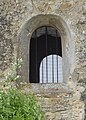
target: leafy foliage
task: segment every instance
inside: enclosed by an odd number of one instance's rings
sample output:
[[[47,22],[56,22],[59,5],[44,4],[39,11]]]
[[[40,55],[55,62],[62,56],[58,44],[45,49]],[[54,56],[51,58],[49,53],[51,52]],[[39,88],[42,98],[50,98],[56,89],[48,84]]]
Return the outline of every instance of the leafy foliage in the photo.
[[[5,93],[2,91],[0,91],[0,120],[44,120],[44,115],[39,104],[38,103],[35,96],[33,94],[27,95],[23,94],[19,91],[16,89],[12,88],[11,87],[7,93]]]
[[[6,77],[6,82],[10,82],[18,80],[20,77],[17,73],[17,70],[20,69],[23,62],[23,60],[22,59],[18,59],[15,63],[12,63],[11,70],[6,76],[5,79]]]
[[[17,73],[17,69],[20,69],[22,64],[22,59],[18,59],[17,62],[13,63],[11,69],[11,70],[7,75],[4,82],[2,80],[0,83],[0,120],[44,120],[44,113],[43,113],[41,108],[36,99],[35,95],[31,94],[27,95],[23,93],[21,93],[23,92],[14,85],[16,84],[11,85],[12,83],[13,82],[14,82],[20,78],[19,74],[18,76]]]

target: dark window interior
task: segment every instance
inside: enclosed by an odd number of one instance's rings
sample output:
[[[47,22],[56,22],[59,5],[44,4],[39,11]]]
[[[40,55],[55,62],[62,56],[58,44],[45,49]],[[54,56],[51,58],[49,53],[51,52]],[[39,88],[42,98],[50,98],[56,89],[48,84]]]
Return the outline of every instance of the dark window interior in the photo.
[[[52,55],[54,54],[58,55],[62,57],[62,51],[61,42],[61,38],[58,32],[55,28],[47,26],[42,26],[44,27],[41,27],[35,30],[33,34],[32,35],[30,45],[30,66],[29,64],[30,68],[30,74],[29,72],[30,83],[40,83],[39,78],[39,70],[40,64],[43,59],[44,58],[48,56],[48,55]]]

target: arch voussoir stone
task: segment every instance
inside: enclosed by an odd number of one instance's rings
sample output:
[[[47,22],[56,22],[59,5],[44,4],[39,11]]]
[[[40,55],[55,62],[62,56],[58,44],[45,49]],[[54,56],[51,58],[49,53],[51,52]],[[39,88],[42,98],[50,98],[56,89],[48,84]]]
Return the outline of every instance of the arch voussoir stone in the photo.
[[[63,64],[62,62],[63,66],[63,81],[66,82],[67,82],[69,77],[74,70],[74,57],[75,47],[73,39],[72,41],[71,33],[68,27],[66,22],[59,16],[50,14],[46,15],[42,15],[42,14],[34,16],[25,23],[21,29],[21,31],[20,31],[18,39],[19,39],[18,56],[22,58],[24,63],[21,70],[20,74],[21,74],[23,82],[24,81],[29,82],[29,63],[30,59],[29,61],[30,47],[30,42],[32,34],[36,29],[42,26],[48,26],[55,27],[58,31],[60,34],[62,42],[62,46],[63,50],[62,48]],[[72,56],[72,60],[71,58]]]

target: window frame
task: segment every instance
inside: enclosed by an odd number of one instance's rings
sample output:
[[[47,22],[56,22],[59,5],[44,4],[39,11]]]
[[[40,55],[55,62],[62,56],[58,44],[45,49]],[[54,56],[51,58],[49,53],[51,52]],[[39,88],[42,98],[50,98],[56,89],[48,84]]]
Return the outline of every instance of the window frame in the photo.
[[[73,33],[71,36],[71,32],[68,25],[64,19],[57,15],[52,14],[44,15],[40,14],[42,15],[38,15],[30,17],[29,17],[25,23],[21,28],[18,35],[18,45],[17,54],[17,58],[21,58],[23,59],[23,63],[24,63],[22,66],[21,70],[18,72],[21,76],[22,77],[22,81],[30,82],[29,81],[29,55],[30,45],[30,41],[33,31],[37,29],[39,27],[44,26],[48,25],[46,26],[51,26],[56,28],[59,32],[61,37],[62,43],[62,49],[63,47],[62,51],[63,61],[62,65],[63,69],[63,82],[66,83],[67,83],[70,77],[73,73],[75,68],[75,45]],[[71,58],[72,56],[72,60]]]

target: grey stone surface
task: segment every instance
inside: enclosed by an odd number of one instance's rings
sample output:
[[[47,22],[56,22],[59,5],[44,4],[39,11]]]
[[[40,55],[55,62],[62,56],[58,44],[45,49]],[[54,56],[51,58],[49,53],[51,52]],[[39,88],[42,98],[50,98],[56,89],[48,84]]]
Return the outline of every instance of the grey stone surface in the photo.
[[[33,92],[38,91],[36,94],[39,100],[42,95],[44,98],[43,108],[46,114],[45,115],[45,119],[48,120],[86,120],[86,90],[85,85],[78,84],[78,82],[84,84],[86,84],[86,0],[32,0],[0,0],[0,81],[10,69],[11,63],[17,59],[17,57],[22,57],[24,62],[24,64],[22,67],[22,80],[25,81],[29,81],[28,72],[29,74],[29,49],[29,45],[31,36],[34,30],[42,25],[50,25],[56,27],[61,35],[63,50],[63,67],[64,75],[63,73],[64,81],[64,86],[63,84],[59,85],[57,84],[51,85],[43,85],[37,84],[31,85],[30,84],[31,88],[25,88],[29,90],[29,89],[33,91]]]

